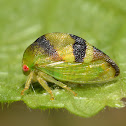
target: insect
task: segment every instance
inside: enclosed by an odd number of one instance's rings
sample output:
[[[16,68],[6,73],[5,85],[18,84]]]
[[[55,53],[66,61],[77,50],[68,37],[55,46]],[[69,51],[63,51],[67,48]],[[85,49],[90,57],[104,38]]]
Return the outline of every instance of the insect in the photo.
[[[24,91],[28,89],[31,83],[36,81],[40,83],[40,84],[51,96],[51,100],[55,99],[54,98],[52,91],[47,84],[47,82],[50,82],[55,84],[71,92],[76,96],[77,94],[64,84],[66,82],[71,82],[77,84],[94,83],[98,83],[107,82],[112,80],[120,74],[120,72],[119,68],[114,61],[110,59],[110,57],[95,47],[90,44],[85,40],[84,39],[72,34],[62,33],[49,33],[40,37],[27,48],[23,54],[22,67],[24,74],[29,76],[28,77],[25,86],[26,87],[22,90],[21,95],[23,95]]]

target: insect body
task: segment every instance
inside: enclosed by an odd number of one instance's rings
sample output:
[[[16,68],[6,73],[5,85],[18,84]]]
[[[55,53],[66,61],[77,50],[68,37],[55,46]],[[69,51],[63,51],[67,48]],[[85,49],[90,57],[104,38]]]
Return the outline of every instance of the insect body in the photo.
[[[26,49],[23,56],[22,67],[23,71],[25,75],[28,75],[28,79],[27,79],[24,90],[23,89],[21,93],[23,96],[24,91],[28,89],[32,81],[38,81],[43,87],[51,96],[51,100],[55,99],[54,98],[53,94],[50,88],[48,87],[47,82],[51,82],[56,84],[66,89],[75,95],[77,94],[68,87],[62,82],[71,82],[76,84],[95,83],[99,83],[110,81],[112,80],[119,75],[120,71],[118,66],[115,63],[115,62],[110,59],[110,57],[95,47],[91,45],[83,39],[75,35],[63,33],[49,33],[40,37]]]

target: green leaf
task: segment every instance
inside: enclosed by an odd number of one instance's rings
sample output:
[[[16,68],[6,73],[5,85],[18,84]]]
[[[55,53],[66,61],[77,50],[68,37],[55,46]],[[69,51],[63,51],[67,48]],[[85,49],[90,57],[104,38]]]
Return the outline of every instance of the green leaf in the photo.
[[[49,108],[65,108],[71,112],[77,115],[84,117],[90,117],[96,114],[106,106],[120,108],[125,106],[121,99],[126,97],[126,29],[126,7],[125,9],[126,1],[124,0],[107,0],[103,1],[93,0],[52,0],[24,0],[20,1],[14,0],[11,1],[7,0],[2,0],[0,3],[0,45],[0,102],[11,102],[23,100],[30,108],[38,108],[42,109]],[[69,92],[63,89],[59,89],[56,85],[50,84],[50,87],[53,88],[53,92],[55,97],[55,101],[50,101],[50,95],[37,83],[32,86],[25,94],[24,97],[20,95],[21,91],[24,87],[27,78],[23,75],[21,66],[22,58],[23,53],[27,46],[40,36],[46,33],[50,33],[51,32],[60,32],[71,33],[80,36],[85,39],[90,43],[106,53],[119,65],[121,72],[120,77],[115,81],[110,83],[102,84],[86,85],[88,84],[80,85],[69,85],[78,95],[75,97]]]

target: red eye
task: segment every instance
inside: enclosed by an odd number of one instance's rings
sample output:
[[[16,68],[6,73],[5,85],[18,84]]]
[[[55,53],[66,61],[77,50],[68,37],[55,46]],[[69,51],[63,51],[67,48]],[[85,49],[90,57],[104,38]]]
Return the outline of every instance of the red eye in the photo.
[[[23,71],[27,72],[29,69],[30,68],[26,65],[23,65]]]

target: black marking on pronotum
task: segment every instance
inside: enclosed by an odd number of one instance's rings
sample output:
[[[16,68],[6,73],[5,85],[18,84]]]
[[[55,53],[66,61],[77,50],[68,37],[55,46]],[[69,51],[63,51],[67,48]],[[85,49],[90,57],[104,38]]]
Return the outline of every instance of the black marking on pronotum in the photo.
[[[75,62],[83,62],[85,56],[86,50],[86,43],[85,42],[87,41],[79,37],[72,34],[69,35],[75,40],[75,43],[73,45],[73,53],[75,57]]]
[[[120,73],[120,69],[119,68],[114,61],[113,62],[110,58],[105,60],[110,64],[111,64],[111,65],[115,70],[115,77],[119,75]]]
[[[93,48],[94,50],[103,54],[106,55],[106,54],[97,48],[93,46]]]
[[[38,47],[42,47],[44,49],[45,53],[46,53],[50,56],[57,54],[57,52],[54,48],[53,45],[50,44],[49,40],[46,40],[46,37],[44,35],[40,37],[34,42],[37,43]]]
[[[102,59],[104,60],[107,62],[115,69],[115,77],[118,76],[120,74],[120,70],[119,68],[113,60],[110,59],[110,57],[100,50],[93,46],[95,52],[99,52],[100,53],[99,55],[101,55],[102,57],[98,57],[99,59]],[[102,55],[103,55],[103,56]]]

